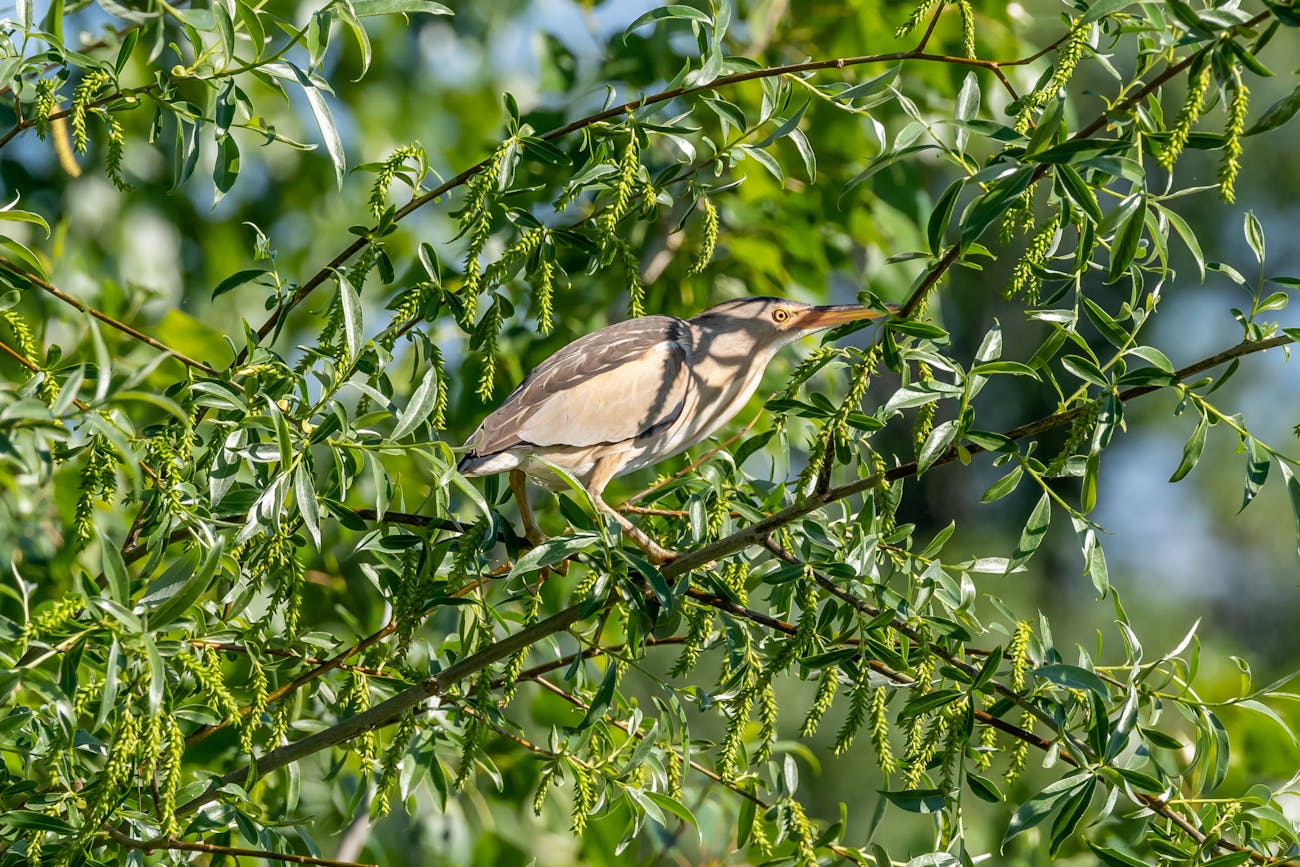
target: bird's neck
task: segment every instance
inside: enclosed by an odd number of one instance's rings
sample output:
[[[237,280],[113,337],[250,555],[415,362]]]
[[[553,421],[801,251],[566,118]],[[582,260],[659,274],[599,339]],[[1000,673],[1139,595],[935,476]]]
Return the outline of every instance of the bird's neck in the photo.
[[[706,351],[698,346],[691,367],[699,397],[690,438],[692,444],[710,436],[739,412],[757,389],[766,367],[776,350],[775,346],[763,347],[756,351],[747,346],[730,347],[714,345]]]

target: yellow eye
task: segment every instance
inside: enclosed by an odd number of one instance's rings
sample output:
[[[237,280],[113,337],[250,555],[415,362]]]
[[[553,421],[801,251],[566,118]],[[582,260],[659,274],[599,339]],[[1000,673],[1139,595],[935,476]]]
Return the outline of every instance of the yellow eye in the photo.
[[[774,321],[778,323],[784,323],[790,319],[790,312],[784,308],[777,308],[771,314]]]

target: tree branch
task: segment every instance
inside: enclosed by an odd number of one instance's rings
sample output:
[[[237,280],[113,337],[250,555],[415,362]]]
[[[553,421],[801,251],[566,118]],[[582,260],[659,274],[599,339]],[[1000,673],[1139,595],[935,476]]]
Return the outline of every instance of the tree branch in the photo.
[[[37,275],[33,275],[8,258],[0,256],[0,268],[40,289],[66,304],[103,322],[138,341],[171,355],[184,364],[213,377],[222,376],[217,370],[204,363],[190,358],[182,353],[94,308],[87,305],[57,288]]]

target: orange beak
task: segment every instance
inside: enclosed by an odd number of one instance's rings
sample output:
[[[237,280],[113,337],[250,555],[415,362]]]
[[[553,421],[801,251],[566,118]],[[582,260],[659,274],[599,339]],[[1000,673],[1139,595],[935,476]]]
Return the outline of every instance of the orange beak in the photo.
[[[888,304],[885,310],[878,310],[857,305],[828,305],[812,307],[804,311],[794,324],[797,329],[809,332],[828,328],[854,321],[876,318],[895,313],[900,309],[896,305]]]

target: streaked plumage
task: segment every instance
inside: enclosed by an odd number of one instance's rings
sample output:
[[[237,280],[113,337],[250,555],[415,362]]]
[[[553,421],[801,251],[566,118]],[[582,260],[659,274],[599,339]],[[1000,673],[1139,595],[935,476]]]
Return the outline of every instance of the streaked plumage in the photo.
[[[752,396],[772,355],[782,346],[814,331],[882,313],[851,305],[817,307],[780,298],[752,297],[721,303],[688,320],[658,315],[620,322],[573,341],[539,364],[469,438],[459,471],[471,476],[511,471],[518,496],[523,489],[516,472],[521,470],[554,490],[563,486],[552,471],[529,459],[536,456],[560,466],[582,481],[598,500],[610,478],[652,464],[676,454],[705,439],[732,418]],[[520,503],[526,525],[532,524],[524,502]],[[629,521],[613,513],[636,539]]]

